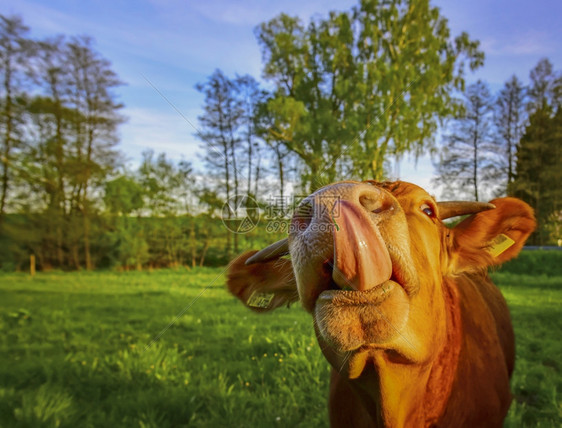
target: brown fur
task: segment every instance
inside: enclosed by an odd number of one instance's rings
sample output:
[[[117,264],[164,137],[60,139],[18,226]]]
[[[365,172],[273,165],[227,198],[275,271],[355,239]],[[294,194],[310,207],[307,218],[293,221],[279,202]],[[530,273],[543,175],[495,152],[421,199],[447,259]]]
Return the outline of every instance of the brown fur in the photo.
[[[498,265],[516,256],[535,226],[533,212],[525,203],[513,198],[502,198],[491,201],[497,208],[470,216],[453,229],[448,229],[436,218],[429,218],[418,209],[423,204],[437,208],[433,199],[423,189],[408,183],[373,183],[372,184],[389,193],[382,197],[398,203],[405,216],[389,217],[388,225],[381,221],[380,230],[388,245],[392,245],[393,221],[405,222],[409,232],[410,254],[399,263],[410,263],[420,283],[419,291],[408,296],[408,323],[385,345],[357,349],[347,363],[347,372],[342,369],[340,352],[331,346],[315,325],[319,342],[327,359],[333,366],[329,402],[331,427],[389,426],[496,427],[501,425],[511,401],[509,380],[514,367],[515,351],[513,331],[506,301],[487,275],[487,267]],[[281,259],[263,264],[245,266],[244,261],[254,253],[245,253],[231,265],[227,284],[230,291],[246,304],[251,293],[257,290],[276,294],[269,310],[298,299],[296,281],[290,260]],[[491,241],[501,233],[515,240],[516,244],[495,258],[489,252]],[[314,307],[314,302],[309,302],[305,307]],[[368,192],[363,185],[361,192]],[[403,225],[394,230],[403,230]],[[401,233],[398,239],[405,239]]]

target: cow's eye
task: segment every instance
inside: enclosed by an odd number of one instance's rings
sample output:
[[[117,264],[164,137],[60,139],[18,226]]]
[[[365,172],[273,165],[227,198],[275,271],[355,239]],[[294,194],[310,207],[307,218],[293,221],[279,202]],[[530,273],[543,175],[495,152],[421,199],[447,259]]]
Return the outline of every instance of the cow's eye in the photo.
[[[435,213],[432,207],[427,204],[423,204],[420,208],[428,217],[433,218],[435,217]]]

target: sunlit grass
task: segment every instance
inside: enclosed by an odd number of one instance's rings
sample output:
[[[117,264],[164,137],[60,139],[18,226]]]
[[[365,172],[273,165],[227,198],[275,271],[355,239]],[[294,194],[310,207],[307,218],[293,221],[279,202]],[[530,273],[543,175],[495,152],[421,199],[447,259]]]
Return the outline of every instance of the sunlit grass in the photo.
[[[261,316],[250,312],[225,292],[222,270],[202,268],[193,270],[117,273],[42,273],[33,278],[23,274],[2,274],[0,278],[0,426],[62,426],[212,427],[217,426],[242,427],[324,427],[328,425],[326,409],[330,368],[317,347],[310,317],[297,306]],[[505,426],[558,426],[561,419],[560,389],[562,381],[560,374],[562,277],[537,277],[494,273],[510,305],[517,338],[517,365],[512,385],[515,398]],[[158,340],[151,342],[170,324]]]
[[[562,325],[562,277],[548,277],[544,275],[517,275],[509,273],[497,273],[493,275],[496,282],[501,285],[501,289],[509,304],[516,337],[516,368],[511,382],[514,399],[505,425],[509,427],[532,426],[557,427],[562,425],[562,378],[561,374],[562,364],[562,343],[561,339]]]

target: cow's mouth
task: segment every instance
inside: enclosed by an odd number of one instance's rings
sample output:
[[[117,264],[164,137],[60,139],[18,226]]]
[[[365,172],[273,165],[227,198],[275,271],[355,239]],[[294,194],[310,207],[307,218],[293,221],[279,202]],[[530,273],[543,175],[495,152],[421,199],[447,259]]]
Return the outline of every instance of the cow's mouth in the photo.
[[[406,323],[409,314],[410,304],[409,296],[404,287],[393,277],[365,291],[348,290],[340,289],[335,282],[330,282],[330,288],[326,289],[319,294],[314,305],[314,315],[316,326],[325,341],[337,352],[343,352],[356,351],[367,348],[386,348],[401,331]]]
[[[356,290],[346,281],[337,283],[334,279],[334,271],[335,267],[333,258],[323,262],[324,280],[324,290],[318,296],[316,303],[320,301],[326,302],[328,301],[335,306],[353,306],[374,305],[381,304],[397,286],[405,287],[400,283],[401,279],[393,272],[390,278],[378,284],[370,284],[366,290]]]
[[[382,303],[397,286],[401,286],[408,295],[412,295],[418,290],[411,274],[403,262],[404,257],[400,255],[399,251],[383,239],[378,228],[365,213],[352,204],[342,201],[338,207],[339,215],[339,226],[333,232],[333,256],[325,260],[322,265],[322,277],[320,290],[325,290],[318,294],[317,300],[330,301],[333,306],[351,306],[374,305]]]
[[[323,263],[322,286],[319,290],[314,306],[314,314],[319,333],[332,348],[339,352],[354,351],[366,346],[385,346],[398,335],[408,319],[409,309],[409,297],[418,290],[399,252],[384,240],[378,228],[364,212],[351,205],[342,204],[339,228],[333,232],[334,256]]]

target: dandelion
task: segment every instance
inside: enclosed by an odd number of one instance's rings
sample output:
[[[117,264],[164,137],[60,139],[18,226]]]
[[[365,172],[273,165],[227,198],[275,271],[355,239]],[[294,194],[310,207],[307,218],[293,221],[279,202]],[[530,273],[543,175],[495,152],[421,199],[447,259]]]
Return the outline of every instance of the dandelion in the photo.
[[[281,418],[280,416],[277,416],[276,419],[277,422],[280,422]]]
[[[282,363],[283,361],[283,359],[281,358],[279,358],[279,362]]]
[[[247,387],[251,386],[250,385],[250,382],[247,382],[246,380],[245,385]]]
[[[264,357],[267,357],[267,353],[264,353]]]

